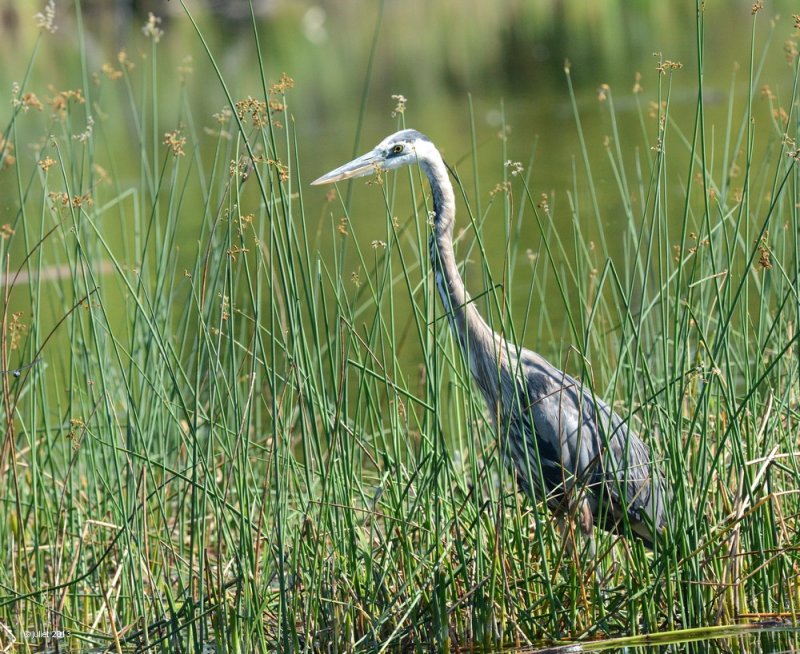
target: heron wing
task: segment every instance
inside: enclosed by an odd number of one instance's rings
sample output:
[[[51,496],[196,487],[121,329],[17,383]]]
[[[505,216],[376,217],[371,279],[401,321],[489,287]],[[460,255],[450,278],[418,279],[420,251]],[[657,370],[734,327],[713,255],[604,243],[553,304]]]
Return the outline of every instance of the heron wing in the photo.
[[[649,449],[632,429],[604,402],[593,397],[590,389],[573,377],[556,368],[536,353],[522,350],[518,368],[525,373],[519,387],[522,423],[526,426],[532,425],[535,436],[530,441],[530,447],[536,447],[539,454],[528,454],[528,459],[541,462],[541,480],[551,496],[562,494],[577,485],[595,498],[595,510],[607,514],[607,520],[620,521],[625,512],[634,531],[649,539],[652,525],[659,529],[664,523],[663,481],[654,468]]]

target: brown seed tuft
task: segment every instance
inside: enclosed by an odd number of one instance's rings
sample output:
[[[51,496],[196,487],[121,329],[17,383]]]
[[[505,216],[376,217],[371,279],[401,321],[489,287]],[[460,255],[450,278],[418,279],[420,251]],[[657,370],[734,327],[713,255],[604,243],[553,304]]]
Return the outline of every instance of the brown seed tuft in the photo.
[[[161,17],[155,16],[152,12],[148,12],[148,19],[142,28],[142,32],[145,36],[153,41],[153,43],[158,43],[164,34],[163,30],[159,28],[162,20]]]
[[[186,137],[181,135],[180,128],[166,133],[165,133],[163,142],[175,157],[184,156],[184,147],[186,143]]]
[[[643,89],[641,85],[642,76],[640,72],[637,71],[635,74],[635,81],[632,90],[634,94],[642,93]]]
[[[106,77],[111,80],[117,80],[123,76],[123,72],[112,65],[108,63],[104,63],[101,68],[101,70]]]
[[[274,84],[269,87],[269,95],[278,94],[284,94],[289,89],[294,87],[294,80],[290,77],[284,72],[281,76],[280,81]]]
[[[47,158],[41,159],[38,163],[42,170],[46,172],[56,163],[55,160],[48,156]]]

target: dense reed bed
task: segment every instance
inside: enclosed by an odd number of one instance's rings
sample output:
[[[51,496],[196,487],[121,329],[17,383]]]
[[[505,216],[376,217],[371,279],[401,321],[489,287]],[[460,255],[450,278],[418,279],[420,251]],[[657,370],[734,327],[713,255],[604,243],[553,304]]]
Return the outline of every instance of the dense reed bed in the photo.
[[[645,438],[673,489],[669,531],[651,553],[633,540],[597,531],[595,556],[567,547],[553,517],[517,491],[433,290],[427,258],[429,197],[418,169],[332,191],[321,215],[306,212],[307,182],[324,171],[296,156],[303,129],[290,116],[292,80],[260,66],[262,84],[243,99],[231,96],[210,47],[207,61],[194,63],[229,100],[215,117],[195,115],[180,83],[173,86],[175,113],[160,115],[157,79],[162,73],[158,21],[145,25],[150,56],[134,61],[122,54],[96,72],[83,63],[80,87],[39,98],[21,79],[0,145],[4,179],[15,194],[2,229],[2,417],[0,550],[0,643],[34,649],[24,632],[66,630],[69,643],[188,653],[211,641],[224,652],[384,649],[399,645],[523,644],[630,636],[765,619],[793,621],[800,604],[798,569],[798,292],[797,55],[791,50],[782,97],[761,86],[758,73],[765,58],[784,56],[777,36],[762,48],[754,27],[746,97],[730,92],[726,124],[711,126],[704,115],[704,20],[698,5],[697,60],[680,64],[660,58],[643,82],[659,90],[652,105],[633,92],[640,139],[622,143],[612,88],[599,88],[610,134],[605,144],[580,142],[571,189],[538,188],[537,167],[546,165],[532,143],[530,160],[498,168],[492,193],[458,182],[458,251],[471,292],[496,331],[545,353],[608,400]],[[676,73],[697,79],[694,120],[676,123],[670,108],[671,80]],[[479,128],[473,120],[471,135],[451,147],[462,179],[476,178]],[[384,208],[366,226],[349,212],[351,194],[373,194]],[[503,230],[503,266],[489,266],[484,234]],[[132,125],[135,147],[110,150],[108,135]],[[122,89],[123,115],[103,114],[111,85]],[[598,184],[616,187],[615,206],[600,206]],[[35,69],[48,35],[46,14],[29,69]],[[135,160],[136,176],[119,175],[123,157]],[[188,216],[185,207],[200,198],[201,214]],[[601,165],[614,173],[601,181],[592,171]],[[390,129],[414,121],[410,108]],[[582,134],[578,104],[572,98],[576,129]],[[786,18],[769,33],[789,34]]]

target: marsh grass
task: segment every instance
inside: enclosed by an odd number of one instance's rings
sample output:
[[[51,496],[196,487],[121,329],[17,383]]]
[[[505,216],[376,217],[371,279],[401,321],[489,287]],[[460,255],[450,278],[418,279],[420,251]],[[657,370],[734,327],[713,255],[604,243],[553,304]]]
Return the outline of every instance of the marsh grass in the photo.
[[[730,95],[727,125],[710,129],[699,100],[694,123],[676,124],[669,113],[673,66],[665,60],[650,81],[659,89],[654,114],[636,94],[641,143],[621,143],[612,89],[603,89],[610,137],[603,151],[620,199],[612,228],[596,193],[596,145],[580,140],[572,187],[544,197],[536,182],[538,158],[496,171],[501,185],[487,197],[477,177],[477,126],[466,144],[475,190],[460,185],[458,248],[468,285],[495,329],[514,341],[550,347],[560,365],[588,382],[642,433],[673,489],[669,531],[651,554],[633,540],[597,532],[594,558],[567,546],[551,515],[518,494],[432,289],[426,256],[430,203],[419,170],[410,170],[332,193],[320,217],[305,211],[309,162],[297,160],[298,129],[288,112],[292,82],[260,67],[262,84],[243,105],[231,95],[210,51],[203,65],[230,104],[212,130],[204,132],[182,86],[174,87],[176,116],[159,115],[159,45],[151,24],[149,58],[133,67],[121,59],[97,86],[84,58],[81,87],[32,127],[24,105],[18,104],[4,133],[4,154],[24,152],[26,142],[41,142],[34,158],[21,156],[1,173],[14,180],[18,208],[0,245],[5,272],[0,357],[3,423],[0,541],[6,564],[0,571],[0,642],[27,631],[68,630],[70,645],[138,646],[147,651],[193,651],[213,640],[221,651],[385,649],[395,645],[518,644],[630,636],[766,618],[793,621],[800,601],[797,549],[798,317],[797,60],[792,61],[792,96],[766,110],[755,107],[760,60],[778,54],[758,47],[755,15],[747,102]],[[123,118],[90,121],[113,83],[121,86],[137,147],[110,153],[107,135]],[[384,203],[382,238],[364,241],[349,213],[350,192],[378,194]],[[483,231],[504,228],[503,267],[489,269]],[[698,76],[698,99],[703,96],[703,25],[699,11],[697,61],[679,73]],[[122,156],[138,162],[135,180],[118,175]],[[539,236],[535,243],[520,242],[521,227],[534,223]],[[203,215],[187,217],[183,206],[199,195]],[[510,288],[529,288],[527,303],[509,302]],[[31,69],[47,43],[36,43]]]

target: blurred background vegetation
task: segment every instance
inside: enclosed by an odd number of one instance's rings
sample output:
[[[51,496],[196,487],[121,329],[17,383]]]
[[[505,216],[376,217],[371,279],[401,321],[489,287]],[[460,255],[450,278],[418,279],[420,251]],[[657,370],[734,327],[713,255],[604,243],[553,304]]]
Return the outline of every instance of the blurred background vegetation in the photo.
[[[625,156],[653,145],[643,142],[638,120],[624,120],[625,113],[637,111],[632,92],[639,73],[643,107],[656,100],[658,58],[691,63],[675,77],[671,110],[677,121],[694,111],[695,65],[694,3],[601,1],[507,0],[489,3],[476,0],[377,2],[342,0],[323,2],[265,0],[254,2],[266,69],[273,83],[285,72],[295,80],[288,107],[297,125],[300,161],[313,162],[313,169],[302,172],[309,181],[356,151],[370,147],[397,126],[394,94],[408,98],[407,123],[429,135],[455,165],[469,152],[469,96],[474,104],[481,166],[479,187],[460,169],[466,189],[485,194],[495,186],[502,157],[527,162],[536,150],[532,186],[544,194],[572,187],[573,162],[579,146],[566,88],[564,65],[569,60],[590,153],[598,157],[597,180],[611,179],[602,142],[609,132],[608,113],[598,100],[601,85],[608,84],[615,93]],[[189,21],[176,19],[184,11],[177,1],[167,2],[83,2],[87,60],[81,63],[74,7],[70,3],[56,2],[57,31],[49,38],[28,87],[43,99],[57,90],[80,87],[83,68],[101,83],[103,65],[116,65],[117,52],[124,50],[133,64],[148,58],[148,46],[140,30],[150,10],[163,19],[157,121],[178,113],[177,81],[197,116],[206,116],[208,128],[226,102]],[[187,2],[199,21],[235,99],[259,94],[260,80],[247,3],[241,2]],[[705,82],[709,122],[721,121],[728,107],[721,101],[749,54],[751,2],[707,2]],[[38,29],[32,15],[41,8],[35,2],[6,0],[2,7],[0,86],[10,95],[13,83],[22,80]],[[759,41],[777,40],[779,46],[792,32],[792,1],[766,2]],[[100,130],[105,117],[125,108],[125,91],[121,83],[106,89],[92,114]],[[766,61],[760,78],[778,98],[789,93],[778,81],[792,82],[779,56]],[[120,148],[136,146],[135,126],[129,122],[129,133],[117,130],[111,137]],[[367,216],[374,197],[360,193],[352,217]],[[39,133],[50,112],[25,117],[31,132]],[[367,78],[363,138],[356,144],[359,111]],[[504,124],[512,137],[505,153],[497,137]],[[14,214],[13,193],[3,193],[3,213]],[[324,202],[324,193],[308,193],[312,209]],[[739,98],[746,100],[747,75],[739,75]],[[188,213],[182,227],[188,235],[197,230]],[[7,124],[12,108],[7,102],[0,117]],[[619,206],[604,207],[611,222]],[[762,101],[766,121],[772,108]],[[33,152],[20,151],[16,157],[34,157]],[[174,123],[164,123],[162,132],[175,127]],[[647,126],[655,139],[655,124]]]
[[[551,209],[569,202],[589,203],[579,158],[580,148],[563,68],[569,60],[603,223],[610,228],[627,225],[606,147],[612,129],[605,85],[614,95],[620,149],[626,166],[635,169],[638,157],[651,157],[658,132],[653,104],[658,100],[658,61],[688,62],[671,79],[670,111],[674,123],[689,126],[694,117],[697,82],[694,2],[562,1],[406,0],[402,2],[263,0],[253,2],[268,82],[275,83],[285,73],[294,79],[287,106],[295,124],[302,187],[309,216],[324,215],[325,192],[309,190],[305,184],[395,130],[403,117],[394,114],[397,94],[407,97],[405,123],[429,135],[456,168],[474,207],[483,207],[502,178],[503,161],[531,163],[531,186],[536,196],[546,195]],[[31,111],[17,122],[18,134],[30,129],[31,139],[13,155],[32,164],[52,116],[45,103],[62,90],[80,88],[85,75],[98,87],[92,106],[84,110],[110,146],[107,152],[94,152],[95,160],[105,171],[112,171],[112,153],[139,147],[124,82],[110,79],[123,51],[132,66],[146,63],[150,47],[141,29],[151,11],[162,19],[155,106],[142,108],[156,134],[172,130],[182,121],[181,106],[189,106],[202,123],[191,127],[199,135],[197,157],[212,157],[219,128],[214,117],[227,102],[180,2],[137,2],[83,2],[78,16],[72,3],[56,2],[56,32],[48,36],[25,88],[45,102],[44,112]],[[707,123],[723,125],[732,109],[734,124],[744,112],[748,89],[747,75],[736,71],[749,59],[752,5],[749,1],[707,2],[705,46],[705,102]],[[189,2],[235,100],[259,95],[261,84],[248,2]],[[758,71],[758,83],[770,88],[770,99],[760,98],[753,112],[769,122],[782,96],[790,96],[791,77],[779,49],[793,33],[792,1],[767,1],[756,37],[757,48],[773,40],[772,54]],[[14,83],[22,81],[39,31],[32,16],[43,7],[32,1],[5,0],[2,5],[0,86],[10,98]],[[354,230],[362,244],[385,237],[383,221],[372,220],[383,203],[376,193],[357,193],[347,197]],[[188,197],[184,205],[176,241],[192,243],[204,212],[199,197]],[[18,212],[14,177],[3,174],[0,178],[0,213],[8,220]],[[113,161],[114,180],[123,187],[140,176],[137,158]],[[484,229],[490,266],[502,266],[503,230]],[[331,251],[331,226],[321,220],[316,246],[324,254]],[[526,221],[520,234],[535,250],[539,239],[533,221]],[[479,170],[471,165],[471,110],[474,114]],[[0,122],[8,125],[13,103],[0,106]],[[359,262],[354,258],[343,263],[343,273],[355,272]],[[72,132],[79,133],[86,128],[73,114]],[[79,28],[86,44],[84,61],[79,44]],[[610,242],[612,257],[626,256]],[[689,151],[672,153],[676,164]],[[527,288],[514,289],[523,303]],[[731,89],[736,106],[727,106]],[[142,89],[150,83],[141,72]]]

